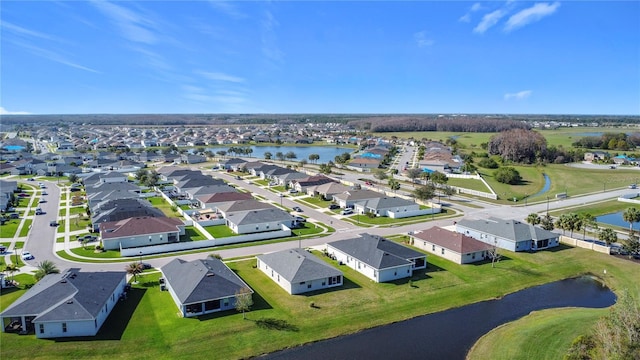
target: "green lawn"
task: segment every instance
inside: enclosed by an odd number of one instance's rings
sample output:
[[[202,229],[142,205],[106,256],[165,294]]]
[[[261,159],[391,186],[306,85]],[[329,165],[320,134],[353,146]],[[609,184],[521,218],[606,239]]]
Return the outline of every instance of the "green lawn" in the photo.
[[[474,179],[452,178],[448,178],[447,185],[452,186],[474,190],[485,192],[490,192],[490,189],[480,180]]]
[[[490,263],[475,265],[458,265],[434,256],[429,256],[429,266],[426,271],[415,274],[411,287],[406,280],[377,285],[353,270],[322,257],[345,273],[345,287],[298,296],[290,296],[259,270],[254,268],[255,260],[231,262],[229,266],[255,291],[253,307],[244,321],[241,314],[232,311],[191,319],[180,318],[168,292],[160,292],[157,287],[158,273],[145,274],[129,293],[128,300],[119,304],[99,335],[91,341],[71,339],[67,341],[36,340],[34,335],[0,334],[3,358],[24,358],[24,349],[30,349],[30,358],[195,358],[211,356],[211,349],[215,349],[215,358],[248,358],[280,349],[358,331],[364,328],[380,325],[500,296],[528,287],[586,273],[600,273],[604,267],[608,270],[607,284],[614,289],[628,288],[633,292],[640,290],[640,274],[633,263],[587,250],[562,247],[556,251],[532,253],[504,253],[505,257],[494,269]],[[256,320],[275,319],[287,326],[279,330],[259,328]],[[550,345],[541,346],[532,358],[558,358]],[[586,331],[585,323],[571,320],[567,326],[577,332]],[[2,307],[6,306],[17,297],[14,292],[0,297]],[[593,313],[592,309],[574,309],[579,313]],[[539,328],[552,331],[554,326],[550,323]],[[558,318],[564,319],[564,313],[549,311],[550,315],[559,314]],[[310,302],[314,302],[318,308],[310,308]],[[535,334],[551,338],[553,334]]]
[[[223,224],[222,225],[208,226],[203,228],[211,235],[215,238],[222,238],[227,237],[236,236],[239,234],[234,233],[229,227]]]
[[[364,215],[360,215],[356,214],[348,217],[350,221],[362,224],[373,225],[402,225],[406,224],[423,222],[431,220],[435,218],[440,218],[446,216],[453,215],[455,211],[443,208],[441,213],[432,215],[431,214],[405,218],[398,219],[394,219],[389,217],[385,217],[381,216],[370,218]]]
[[[103,259],[119,258],[121,256],[119,251],[114,251],[110,250],[101,252],[95,252],[95,246],[99,244],[99,242],[95,242],[87,243],[86,248],[81,247],[69,249],[72,253],[80,256]],[[76,241],[72,239],[71,241]]]
[[[76,206],[74,207],[70,207],[69,210],[69,215],[86,214],[86,210],[84,206]]]
[[[605,316],[609,311],[605,309],[565,308],[561,309],[552,309],[534,312],[525,317],[497,328],[486,334],[475,344],[468,355],[467,360],[484,359],[500,360],[535,359],[562,359],[571,345],[574,339],[593,326],[599,318]]]
[[[315,225],[314,223],[306,222],[304,222],[302,227],[292,229],[292,236],[305,236],[313,234],[321,233],[324,229],[323,227]]]
[[[67,199],[67,195],[66,191],[63,191],[61,194],[61,201],[66,201]]]
[[[21,221],[20,219],[10,219],[0,226],[0,238],[13,238]]]
[[[314,205],[320,208],[324,209],[328,208],[329,205],[332,204],[332,201],[325,200],[319,197],[305,197],[307,198],[297,200],[297,201],[304,202]]]
[[[198,231],[195,227],[191,226],[186,226],[185,229],[185,235],[180,235],[180,242],[191,241],[206,240],[206,237]]]
[[[86,230],[91,222],[89,217],[77,216],[75,217],[71,217],[70,220],[70,231]],[[64,230],[64,228],[62,225],[58,227]]]
[[[61,217],[65,217],[66,215],[66,208],[62,208],[59,210],[59,214],[57,214]]]
[[[252,181],[256,184],[262,186],[267,186],[269,182],[269,181],[265,179],[256,178]]]
[[[22,227],[19,235],[17,236],[22,237],[23,237],[27,236],[30,230],[30,227],[33,221],[32,219],[25,219],[24,222],[23,227]]]
[[[169,204],[164,198],[160,197],[151,197],[146,199],[149,200],[153,206],[159,209],[168,217],[179,217],[178,213],[173,211],[171,206]]]

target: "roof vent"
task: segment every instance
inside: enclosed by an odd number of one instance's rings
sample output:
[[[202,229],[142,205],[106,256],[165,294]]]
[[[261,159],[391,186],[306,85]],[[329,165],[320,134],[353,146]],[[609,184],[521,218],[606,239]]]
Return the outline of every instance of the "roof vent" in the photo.
[[[215,274],[211,272],[209,272],[205,275],[208,277],[212,277],[216,275]]]
[[[73,304],[73,300],[69,300],[65,303],[69,304]]]
[[[63,279],[59,282],[62,283],[67,283],[67,280],[65,279]]]

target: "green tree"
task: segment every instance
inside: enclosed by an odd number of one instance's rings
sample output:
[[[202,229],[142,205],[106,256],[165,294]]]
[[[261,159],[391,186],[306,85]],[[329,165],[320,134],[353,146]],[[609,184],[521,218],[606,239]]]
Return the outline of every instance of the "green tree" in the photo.
[[[142,263],[138,262],[133,262],[125,266],[125,270],[129,275],[133,275],[134,279],[134,282],[138,283],[137,282],[137,275],[141,273],[142,273],[143,267]]]
[[[544,230],[551,231],[554,229],[554,223],[552,217],[548,214],[546,214],[541,220],[541,226]]]
[[[597,222],[595,217],[589,213],[584,213],[580,215],[582,220],[583,238],[584,239],[586,239],[586,233],[587,227],[595,228],[593,229],[597,230],[598,228]]]
[[[447,183],[448,179],[448,176],[447,178],[446,174],[436,171],[432,173],[430,177],[431,182],[438,185],[443,185]]]
[[[387,179],[388,175],[386,174],[385,170],[381,169],[375,169],[373,172],[373,176],[377,179],[379,180],[383,180]]]
[[[540,216],[536,213],[531,213],[527,216],[526,221],[527,223],[532,225],[536,225],[540,224],[542,220]]]
[[[77,182],[79,179],[77,175],[75,174],[70,174],[69,176],[69,180],[72,184]]]
[[[520,183],[522,179],[519,173],[515,168],[511,167],[502,167],[494,172],[494,178],[499,182],[512,185]]]
[[[270,152],[268,151],[264,153],[264,157],[266,160],[270,160],[272,158],[273,154]]]
[[[400,189],[400,184],[397,180],[393,179],[389,179],[389,183],[388,181],[389,186],[394,192]]]
[[[285,156],[282,152],[278,151],[279,152],[276,152],[275,156],[278,160],[283,161],[284,161]]]
[[[629,233],[632,234],[633,232],[633,223],[636,222],[640,222],[640,210],[636,208],[632,207],[627,209],[623,212],[622,216],[624,221],[629,223]]]
[[[285,158],[288,160],[292,160],[297,158],[297,155],[292,151],[290,151],[285,154]]]
[[[610,312],[607,316],[599,320],[594,329],[594,340],[596,344],[596,359],[600,358],[611,360],[640,359],[640,305],[637,299],[634,298],[628,290],[621,291],[621,293],[615,305],[611,307]]]
[[[315,164],[320,158],[321,157],[317,154],[310,154],[308,157],[309,161],[310,161]]]
[[[235,296],[235,307],[238,312],[242,312],[243,316],[243,319],[246,319],[245,312],[250,310],[250,309],[253,304],[252,296],[252,292],[248,287],[243,287],[236,291]]]
[[[60,271],[57,267],[52,261],[48,260],[44,260],[38,264],[37,269],[34,274],[36,281],[38,281],[45,277],[46,275],[59,273]]]
[[[617,234],[613,229],[609,228],[602,228],[598,233],[598,239],[601,241],[605,242],[608,247],[611,244],[615,243],[618,241]]]
[[[419,200],[424,202],[431,199],[435,196],[435,188],[433,185],[429,184],[428,185],[424,185],[417,188],[413,190],[413,194],[415,198]]]
[[[419,178],[423,172],[421,169],[415,168],[410,168],[406,170],[406,176],[410,179],[411,179],[413,186],[415,186],[415,180]]]

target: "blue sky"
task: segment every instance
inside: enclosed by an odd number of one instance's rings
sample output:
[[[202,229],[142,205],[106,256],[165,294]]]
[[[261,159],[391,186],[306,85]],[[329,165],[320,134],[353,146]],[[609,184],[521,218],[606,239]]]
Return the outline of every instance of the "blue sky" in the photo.
[[[384,1],[284,1],[262,2],[236,1],[63,1],[49,2],[8,0],[0,8],[0,114],[22,113],[43,114],[99,113],[511,113],[534,114],[640,114],[640,1],[580,1],[544,2]]]

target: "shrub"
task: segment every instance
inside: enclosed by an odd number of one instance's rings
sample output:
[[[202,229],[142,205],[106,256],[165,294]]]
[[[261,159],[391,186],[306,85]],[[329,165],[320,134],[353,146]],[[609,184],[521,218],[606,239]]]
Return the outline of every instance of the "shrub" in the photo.
[[[492,158],[482,158],[478,163],[479,166],[484,168],[493,169],[497,169],[499,166],[497,162]]]
[[[515,168],[511,167],[503,167],[498,169],[494,174],[496,181],[507,184],[513,185],[519,183],[522,179],[519,173]]]

